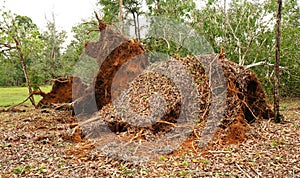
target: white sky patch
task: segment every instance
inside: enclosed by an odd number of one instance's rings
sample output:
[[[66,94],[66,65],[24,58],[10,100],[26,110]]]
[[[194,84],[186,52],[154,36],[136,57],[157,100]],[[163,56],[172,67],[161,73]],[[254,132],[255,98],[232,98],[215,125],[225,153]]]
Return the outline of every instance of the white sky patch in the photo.
[[[42,31],[46,30],[46,19],[52,21],[52,11],[55,16],[56,25],[59,30],[63,30],[67,31],[67,32],[70,37],[72,27],[76,25],[82,21],[82,19],[87,19],[93,16],[93,11],[97,10],[96,5],[97,0],[6,0],[5,6],[7,10],[11,10],[12,12],[16,14],[30,17],[33,21]],[[1,6],[5,3],[1,0],[0,4]],[[67,41],[71,40],[69,38]]]
[[[47,19],[52,21],[52,12],[55,16],[56,27],[57,25],[58,30],[65,30],[69,36],[66,42],[67,45],[71,41],[72,35],[71,31],[72,27],[78,24],[84,19],[88,19],[94,16],[93,12],[95,11],[99,12],[99,7],[95,7],[98,0],[8,0],[4,3],[4,0],[0,0],[0,8],[5,4],[6,10],[11,10],[13,13],[30,17],[33,21],[38,26],[41,31],[45,31],[46,27]],[[206,1],[196,1],[197,7],[200,8],[204,7]]]

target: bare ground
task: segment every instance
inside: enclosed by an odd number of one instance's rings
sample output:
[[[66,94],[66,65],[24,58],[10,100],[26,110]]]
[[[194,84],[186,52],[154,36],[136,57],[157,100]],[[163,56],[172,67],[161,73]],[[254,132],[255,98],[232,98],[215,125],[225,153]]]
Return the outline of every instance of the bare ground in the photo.
[[[282,102],[281,111],[285,117],[285,121],[279,125],[270,120],[266,120],[258,121],[250,125],[251,129],[247,134],[248,139],[242,143],[230,145],[221,144],[219,139],[214,139],[210,145],[205,150],[195,149],[191,147],[188,141],[180,148],[171,155],[167,155],[148,162],[134,164],[130,162],[121,161],[107,156],[98,149],[96,149],[92,143],[86,140],[82,140],[71,136],[73,124],[77,118],[70,117],[70,113],[58,111],[41,109],[37,110],[30,108],[22,107],[26,112],[4,112],[0,113],[0,177],[119,177],[219,177],[295,177],[300,177],[300,99],[287,99]]]

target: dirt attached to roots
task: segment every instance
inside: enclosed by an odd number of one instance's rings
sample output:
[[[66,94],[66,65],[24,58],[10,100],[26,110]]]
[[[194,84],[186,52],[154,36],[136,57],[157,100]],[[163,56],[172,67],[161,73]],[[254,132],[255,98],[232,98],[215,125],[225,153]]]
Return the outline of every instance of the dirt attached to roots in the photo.
[[[209,128],[208,123],[214,118],[218,118],[221,120],[214,120],[218,123],[213,123],[210,127],[216,127],[224,132],[213,136],[220,137],[223,143],[239,143],[246,139],[246,133],[249,128],[248,124],[260,119],[268,119],[273,117],[273,113],[265,101],[265,95],[255,74],[241,66],[229,61],[225,58],[221,58],[217,55],[200,56],[209,60],[217,59],[220,63],[223,70],[226,82],[226,95],[224,105],[219,107],[224,110],[221,114],[219,111],[210,111],[212,104],[212,93],[209,87],[209,79],[205,70],[196,57],[178,58],[171,62],[178,61],[188,68],[195,83],[193,83],[199,94],[197,100],[198,103],[191,104],[189,108],[191,111],[195,111],[198,115],[195,121],[190,125],[193,129],[194,139],[201,139],[201,132],[203,136],[204,125],[208,131],[212,131],[216,128]],[[84,135],[96,137],[95,133],[99,134],[99,127],[95,127],[100,120],[102,124],[108,125],[111,131],[130,138],[138,139],[153,140],[161,138],[165,134],[180,126],[185,125],[178,122],[182,105],[182,101],[181,94],[175,84],[167,77],[156,73],[150,68],[133,80],[129,87],[113,104],[109,104],[99,110],[96,116],[86,122]],[[155,97],[158,92],[160,97],[153,99],[153,94]],[[205,134],[214,134],[212,132]],[[94,124],[94,128],[90,127]]]
[[[37,105],[38,108],[50,106],[53,104],[60,103],[69,103],[83,95],[83,93],[87,86],[82,82],[80,78],[76,77],[71,77],[67,78],[59,78],[54,80],[51,91],[49,93],[45,93],[41,91],[37,92],[34,93],[40,95],[43,97],[42,99]]]

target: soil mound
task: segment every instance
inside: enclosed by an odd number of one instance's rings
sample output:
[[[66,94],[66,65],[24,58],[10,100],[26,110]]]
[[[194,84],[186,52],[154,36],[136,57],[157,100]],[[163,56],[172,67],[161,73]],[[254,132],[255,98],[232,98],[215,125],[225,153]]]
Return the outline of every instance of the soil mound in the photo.
[[[273,117],[273,112],[266,103],[265,98],[266,96],[261,86],[260,82],[254,73],[218,54],[212,54],[203,56],[180,58],[176,58],[167,63],[172,63],[178,61],[184,65],[193,77],[195,86],[199,94],[196,102],[188,106],[191,111],[199,110],[192,114],[197,114],[197,119],[192,124],[194,133],[198,138],[212,133],[214,126],[225,130],[227,134],[222,138],[224,142],[233,143],[241,142],[246,139],[246,132],[248,123],[254,122],[258,119],[267,119]],[[100,136],[105,125],[108,125],[110,131],[117,133],[122,133],[129,138],[135,138],[138,133],[140,138],[147,140],[153,140],[161,138],[162,136],[178,127],[186,125],[186,123],[181,124],[178,120],[181,114],[182,100],[181,93],[174,83],[170,78],[159,74],[153,69],[149,68],[131,82],[128,89],[119,96],[119,97],[113,104],[109,103],[98,112],[96,116],[91,119],[84,122],[83,127],[84,135],[89,135],[90,138],[95,138]],[[210,111],[212,108],[212,97],[213,95],[209,78],[205,68],[200,62],[199,57],[210,61],[216,60],[220,63],[223,70],[221,75],[225,75],[226,95],[224,104],[223,112],[215,111]],[[157,93],[160,94],[165,103],[159,102],[160,98],[156,99],[150,98]],[[220,118],[219,122],[212,118]],[[189,122],[189,120],[182,120],[181,122]],[[219,91],[220,95],[224,90]],[[172,70],[177,70],[173,66]],[[153,113],[153,107],[156,112]],[[166,108],[161,111],[160,108]],[[206,130],[203,129],[206,125]]]
[[[43,97],[42,99],[37,105],[38,108],[45,106],[50,106],[51,104],[60,103],[71,103],[73,98],[74,99],[78,98],[83,95],[83,93],[87,86],[83,83],[82,82],[80,78],[76,77],[71,77],[67,78],[61,78],[55,79],[50,92],[49,93],[45,93],[41,91],[34,93],[40,95]]]
[[[102,20],[98,19],[99,27],[101,34],[100,38],[98,42],[87,42],[85,46],[85,53],[90,56],[96,58],[99,68],[97,75],[93,83],[85,93],[85,97],[82,98],[75,103],[76,113],[81,113],[90,114],[100,110],[104,106],[112,101],[112,98],[115,98],[119,96],[120,92],[128,88],[128,84],[144,70],[148,62],[147,58],[144,54],[144,50],[141,44],[120,34],[115,32],[109,28],[107,26]],[[95,109],[95,102],[97,107]]]

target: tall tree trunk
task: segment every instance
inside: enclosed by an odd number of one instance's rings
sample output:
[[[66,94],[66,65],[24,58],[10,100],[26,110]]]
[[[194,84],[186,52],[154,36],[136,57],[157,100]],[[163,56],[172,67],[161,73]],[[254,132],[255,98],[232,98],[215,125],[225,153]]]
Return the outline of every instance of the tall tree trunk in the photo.
[[[157,0],[157,9],[159,15],[161,12],[161,7],[160,0]]]
[[[119,0],[119,21],[121,26],[123,20],[122,17],[122,11],[123,1],[121,0]]]
[[[14,38],[14,40],[16,44],[16,48],[18,52],[20,59],[23,71],[27,85],[29,93],[29,98],[33,106],[36,107],[34,97],[35,96],[31,95],[33,91],[32,92],[31,82],[30,84],[30,79],[29,79],[26,65],[23,53],[20,47],[20,43],[19,43],[18,39]]]
[[[140,31],[140,26],[139,17],[139,13],[137,13],[137,23],[138,37],[139,42],[141,40]]]
[[[52,28],[51,31],[52,32],[50,32],[53,39],[52,47],[50,56],[51,62],[52,67],[51,68],[52,72],[51,70],[51,77],[54,78],[55,78],[55,74],[56,76],[55,72],[56,64],[55,66],[56,58],[57,54],[55,53],[57,52],[56,49],[57,44],[55,43],[57,43],[55,29],[56,31],[56,25],[54,12],[52,12],[53,30]]]
[[[275,122],[279,123],[280,121],[281,123],[281,116],[279,110],[279,86],[280,64],[280,39],[281,33],[280,28],[281,20],[282,2],[282,0],[278,0],[277,18],[276,23],[276,43],[275,62],[275,66],[274,64],[275,69],[274,88],[274,104]]]
[[[132,11],[131,12],[133,16],[134,25],[135,33],[136,38],[138,39],[138,30],[136,18],[135,13],[136,12]]]

